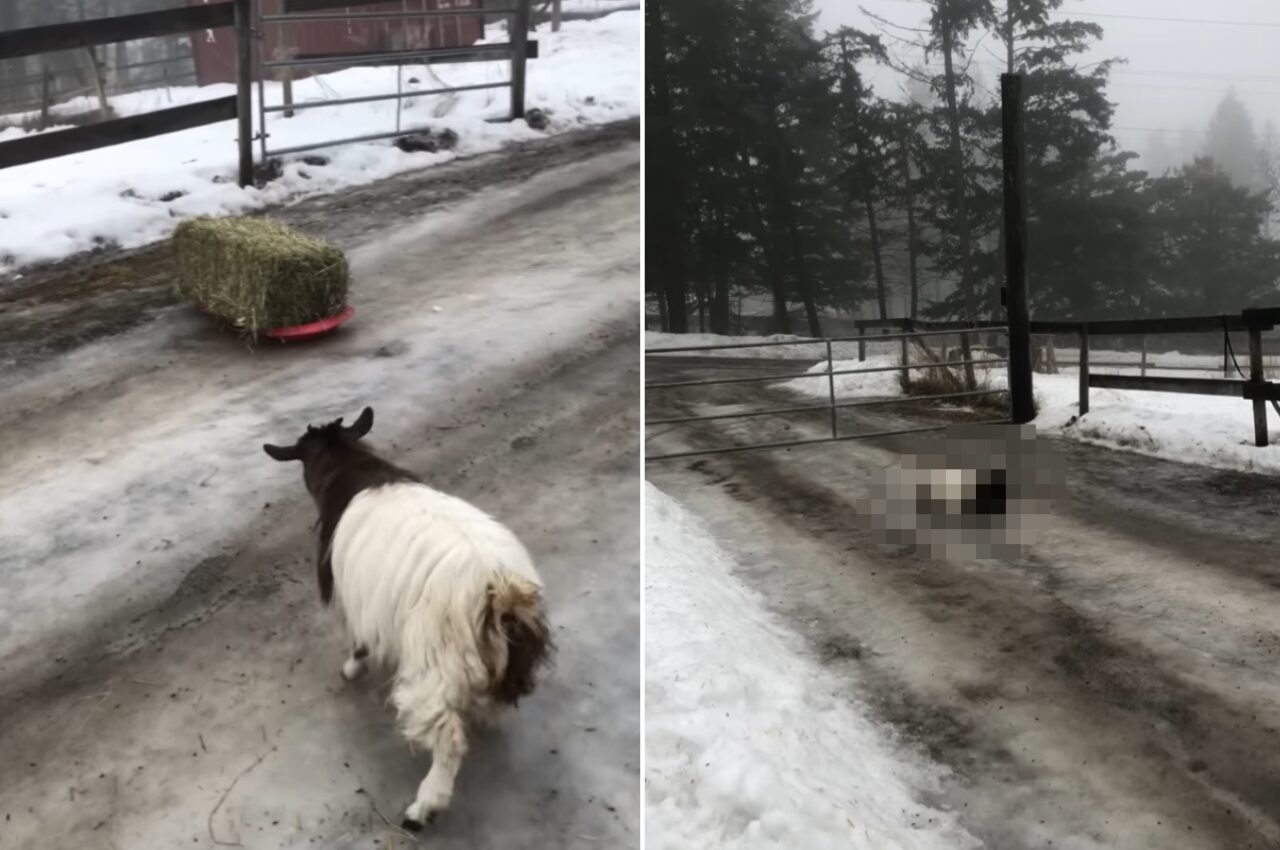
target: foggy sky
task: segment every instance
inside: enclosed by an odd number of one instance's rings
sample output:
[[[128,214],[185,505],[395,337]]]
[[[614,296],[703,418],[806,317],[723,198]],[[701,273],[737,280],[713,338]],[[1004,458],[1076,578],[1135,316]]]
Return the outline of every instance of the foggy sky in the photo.
[[[1105,37],[1084,62],[1114,57],[1128,58],[1127,66],[1115,66],[1107,92],[1116,107],[1114,134],[1121,145],[1140,154],[1146,152],[1153,134],[1140,128],[1170,130],[1165,139],[1175,148],[1187,141],[1198,142],[1200,137],[1184,134],[1189,128],[1200,134],[1222,96],[1232,84],[1252,115],[1259,135],[1267,117],[1280,127],[1280,11],[1278,0],[1068,0],[1061,9],[1069,16],[1071,12],[1255,22],[1251,27],[1106,18],[1080,18],[1103,26]],[[907,0],[815,0],[821,30],[846,24],[874,32],[871,21],[859,11],[859,6],[904,26],[922,26],[929,11],[925,5]],[[1000,44],[988,37],[980,51],[978,76],[989,90],[998,90]],[[874,83],[878,92],[887,98],[900,95],[893,73],[880,70]]]

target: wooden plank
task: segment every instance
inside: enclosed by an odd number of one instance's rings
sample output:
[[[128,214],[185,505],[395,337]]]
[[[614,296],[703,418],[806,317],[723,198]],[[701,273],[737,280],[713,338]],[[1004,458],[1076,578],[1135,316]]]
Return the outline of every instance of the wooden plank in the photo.
[[[28,136],[0,143],[0,169],[12,166],[54,158],[236,118],[236,95],[223,97],[55,132]]]
[[[15,58],[63,50],[72,50],[104,44],[231,26],[233,22],[232,2],[220,2],[165,10],[0,32],[0,59]]]
[[[1243,398],[1246,381],[1199,378],[1193,378],[1097,374],[1089,374],[1088,379],[1088,386],[1096,388],[1207,395],[1227,396]]]
[[[1257,308],[1243,310],[1242,321],[1245,327],[1249,329],[1256,329],[1261,331],[1270,330],[1280,323],[1280,308]]]
[[[1262,383],[1247,382],[1244,389],[1244,398],[1250,400],[1280,401],[1280,384],[1266,381]]]
[[[1125,335],[1222,332],[1224,328],[1237,332],[1247,329],[1240,315],[1212,316],[1093,321],[1087,322],[1089,335]],[[1031,322],[1032,334],[1078,334],[1080,322],[1036,320]]]
[[[1197,317],[1162,318],[1126,320],[1088,321],[1090,336],[1107,335],[1129,335],[1152,334],[1220,332],[1226,319],[1229,327],[1242,329],[1243,325],[1239,316],[1205,316]]]

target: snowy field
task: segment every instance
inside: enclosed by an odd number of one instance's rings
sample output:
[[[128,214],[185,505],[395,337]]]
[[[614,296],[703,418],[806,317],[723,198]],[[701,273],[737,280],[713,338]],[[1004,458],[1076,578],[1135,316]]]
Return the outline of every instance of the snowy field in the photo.
[[[823,850],[959,850],[978,845],[949,815],[920,804],[918,795],[938,786],[940,773],[915,762],[849,702],[846,685],[807,656],[800,642],[766,612],[761,597],[734,578],[732,562],[700,520],[652,485],[646,485],[646,831],[648,846],[657,850],[718,847]]]
[[[506,144],[545,135],[522,122],[490,123],[509,114],[509,90],[498,88],[405,100],[399,126],[406,130],[453,130],[459,139],[452,151],[404,153],[386,140],[344,146],[285,156],[282,176],[259,189],[237,187],[236,122],[225,122],[75,155],[7,169],[0,188],[0,275],[36,262],[53,261],[103,245],[135,247],[166,237],[181,218],[203,214],[239,214],[304,197],[374,181],[400,172],[498,149]],[[528,106],[549,113],[549,133],[639,116],[642,102],[641,69],[642,14],[622,11],[594,21],[567,21],[558,34],[543,26],[537,33],[541,57],[528,64]],[[398,129],[396,101],[300,110],[286,120],[279,112],[268,116],[269,144],[276,149]],[[296,103],[396,92],[396,68],[355,68],[297,82],[293,93]],[[438,66],[406,66],[401,75],[407,90],[501,82],[509,78],[509,62],[491,62]],[[118,115],[126,116],[235,93],[230,85],[153,90],[115,97],[111,102]],[[485,32],[489,42],[506,41],[505,26],[495,25]],[[266,83],[267,103],[281,103],[281,85]],[[84,112],[91,105],[86,101],[63,104],[64,113]],[[23,129],[0,130],[0,141],[23,137]],[[304,157],[323,156],[325,164],[306,164]]]

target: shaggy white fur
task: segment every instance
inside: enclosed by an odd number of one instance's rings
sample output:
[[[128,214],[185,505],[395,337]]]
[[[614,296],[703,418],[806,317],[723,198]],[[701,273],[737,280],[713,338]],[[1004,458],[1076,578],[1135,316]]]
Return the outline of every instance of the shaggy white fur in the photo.
[[[507,666],[507,646],[493,616],[536,604],[543,584],[526,549],[510,530],[474,506],[418,483],[397,483],[363,490],[351,500],[337,525],[331,547],[335,594],[353,647],[365,646],[374,661],[396,671],[392,697],[405,736],[433,752],[432,766],[405,818],[418,826],[449,806],[457,771],[467,750],[467,723],[489,721],[498,707],[493,696],[494,681]],[[344,677],[355,678],[364,671],[364,663],[353,656],[343,667]]]

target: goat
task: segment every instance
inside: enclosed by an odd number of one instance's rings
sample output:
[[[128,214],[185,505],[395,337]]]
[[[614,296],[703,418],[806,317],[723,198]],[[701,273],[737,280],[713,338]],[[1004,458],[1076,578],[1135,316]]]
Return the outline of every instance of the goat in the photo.
[[[391,697],[405,738],[432,751],[432,763],[402,821],[405,828],[418,830],[449,806],[472,726],[490,723],[504,710],[531,693],[550,664],[555,650],[542,596],[542,582],[526,550],[513,533],[489,515],[460,499],[432,489],[411,473],[390,464],[359,443],[372,427],[374,410],[367,407],[350,427],[340,419],[320,427],[309,427],[293,446],[264,445],[265,452],[276,461],[302,461],[305,484],[319,511],[317,571],[321,600],[327,607],[336,596],[351,653],[342,666],[342,676],[350,682],[367,672],[367,658],[394,672]]]

